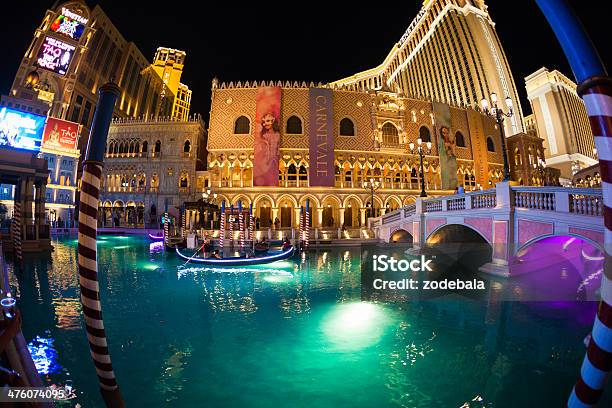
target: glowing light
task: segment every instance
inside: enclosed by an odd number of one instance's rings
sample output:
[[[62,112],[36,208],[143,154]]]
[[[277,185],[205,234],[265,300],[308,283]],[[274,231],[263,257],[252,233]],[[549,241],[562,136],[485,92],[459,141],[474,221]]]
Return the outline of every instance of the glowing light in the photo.
[[[61,371],[61,367],[57,362],[58,353],[53,347],[54,339],[37,336],[28,345],[28,349],[35,364],[36,369],[40,375],[46,375]]]
[[[336,348],[344,350],[353,350],[360,349],[374,345],[381,339],[386,330],[392,322],[391,318],[382,306],[373,303],[363,302],[357,302],[337,305],[322,321],[322,329],[329,340]]]
[[[142,265],[142,268],[146,270],[156,270],[160,268],[158,265],[151,263],[146,263]]]
[[[126,249],[130,247],[128,246],[115,246],[112,248],[117,249]]]
[[[571,243],[572,243],[577,239],[573,237],[569,239],[563,244],[563,249],[565,252]]]

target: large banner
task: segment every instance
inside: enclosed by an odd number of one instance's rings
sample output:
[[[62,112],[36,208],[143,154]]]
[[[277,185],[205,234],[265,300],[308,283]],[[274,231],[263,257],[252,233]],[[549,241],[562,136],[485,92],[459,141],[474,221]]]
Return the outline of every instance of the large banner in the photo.
[[[451,115],[449,105],[441,103],[433,102],[433,108],[435,119],[436,133],[438,138],[437,142],[440,160],[441,182],[441,188],[447,190],[453,190],[458,187],[457,167],[456,146],[455,136],[451,131]]]
[[[40,151],[42,134],[45,120],[45,116],[37,115],[6,107],[0,107],[0,147],[23,149],[35,151]]]
[[[79,127],[78,123],[71,122],[49,117],[46,124],[43,135],[42,146],[46,148],[58,150],[73,150],[77,149]]]
[[[310,88],[309,93],[310,124],[309,147],[309,174],[310,186],[334,186],[334,137],[333,114],[333,93],[331,89],[321,88]]]
[[[258,89],[256,97],[256,116],[255,123],[253,181],[253,186],[278,186],[279,162],[280,130],[281,87],[263,87]]]

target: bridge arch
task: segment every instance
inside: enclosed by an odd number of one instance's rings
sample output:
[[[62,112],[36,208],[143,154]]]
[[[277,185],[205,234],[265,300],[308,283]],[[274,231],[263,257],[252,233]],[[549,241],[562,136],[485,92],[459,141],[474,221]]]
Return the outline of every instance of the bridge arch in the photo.
[[[434,244],[438,242],[432,242],[429,240],[442,230],[447,227],[458,226],[463,227],[475,233],[485,242],[490,245],[492,245],[491,241],[486,237],[482,233],[472,226],[467,224],[459,223],[445,223],[438,226],[431,231],[431,233],[426,234],[425,242],[429,244]]]
[[[493,245],[480,231],[469,225],[458,223],[451,223],[438,226],[427,236],[425,240],[427,251],[435,255],[442,267],[447,273],[459,276],[476,275],[480,267],[491,262],[493,258]]]
[[[390,234],[389,242],[392,243],[413,243],[413,237],[411,233],[402,228],[398,228],[398,229],[393,230]]]
[[[515,253],[519,254],[531,246],[541,241],[552,238],[563,238],[563,237],[579,239],[589,244],[595,248],[603,253],[604,249],[601,243],[594,240],[590,237],[581,234],[571,233],[564,233],[562,234],[547,234],[543,235],[533,238],[522,244],[516,249]]]

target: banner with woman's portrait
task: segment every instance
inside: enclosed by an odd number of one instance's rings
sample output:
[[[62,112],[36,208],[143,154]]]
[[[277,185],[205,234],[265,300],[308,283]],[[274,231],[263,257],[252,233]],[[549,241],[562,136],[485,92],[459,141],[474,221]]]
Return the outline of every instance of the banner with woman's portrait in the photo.
[[[451,132],[451,115],[449,105],[441,103],[433,102],[433,110],[435,117],[435,123],[437,138],[437,144],[439,153],[441,180],[441,188],[447,190],[453,190],[458,187],[457,165],[456,144],[454,133]]]
[[[256,97],[256,109],[254,145],[253,186],[278,186],[279,162],[280,128],[281,87],[262,87],[258,89]]]

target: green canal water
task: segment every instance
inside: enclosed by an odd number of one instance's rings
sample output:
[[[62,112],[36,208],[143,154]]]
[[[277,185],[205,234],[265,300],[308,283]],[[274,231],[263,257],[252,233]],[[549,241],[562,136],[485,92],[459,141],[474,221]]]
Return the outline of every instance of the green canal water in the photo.
[[[263,267],[229,273],[188,265],[171,254],[154,252],[145,238],[105,236],[99,243],[100,284],[104,315],[115,372],[128,407],[453,407],[542,407],[563,406],[573,384],[585,350],[582,341],[590,329],[596,304],[589,302],[526,303],[497,301],[493,295],[481,300],[433,300],[386,304],[360,301],[360,250],[347,248],[313,252],[304,257]],[[78,396],[69,406],[103,407],[83,327],[76,263],[76,239],[55,240],[52,256],[30,256],[22,270],[14,270],[10,263],[11,283],[24,317],[23,332],[47,384],[72,384]],[[602,406],[612,406],[611,392],[606,392]]]

